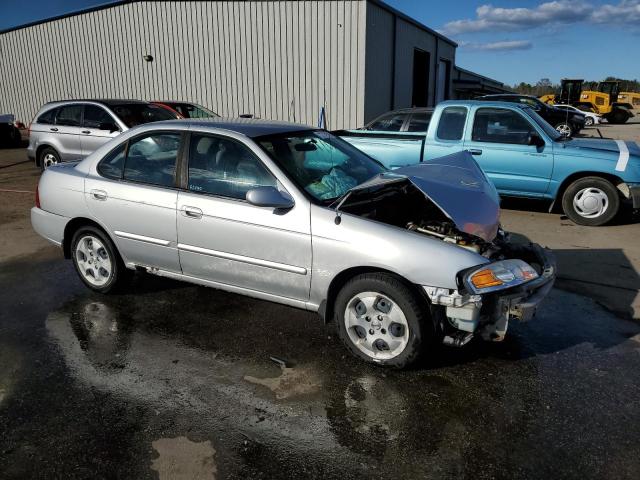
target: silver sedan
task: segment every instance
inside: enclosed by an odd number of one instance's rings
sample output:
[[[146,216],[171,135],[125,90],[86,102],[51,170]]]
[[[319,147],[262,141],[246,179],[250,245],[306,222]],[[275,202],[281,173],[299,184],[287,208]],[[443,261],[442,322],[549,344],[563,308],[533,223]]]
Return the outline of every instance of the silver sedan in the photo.
[[[491,340],[503,339],[510,319],[528,320],[552,285],[556,270],[550,252],[536,245],[513,245],[499,226],[499,200],[496,192],[469,153],[462,152],[424,164],[391,171],[342,140],[325,131],[295,124],[252,120],[213,119],[160,122],[134,128],[105,145],[80,162],[56,165],[42,174],[31,216],[35,231],[60,247],[88,288],[105,294],[123,287],[134,269],[318,312],[325,321],[334,321],[340,337],[355,356],[382,366],[403,367],[412,363],[435,342],[461,347],[475,335]]]

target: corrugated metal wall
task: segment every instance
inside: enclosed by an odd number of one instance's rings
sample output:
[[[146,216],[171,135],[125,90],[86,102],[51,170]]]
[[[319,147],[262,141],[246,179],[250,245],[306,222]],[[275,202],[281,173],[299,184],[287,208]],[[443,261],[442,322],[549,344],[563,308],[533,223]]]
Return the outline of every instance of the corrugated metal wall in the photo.
[[[366,1],[230,1],[208,2],[135,2],[64,18],[0,34],[0,113],[15,113],[20,120],[30,121],[42,104],[52,100],[71,98],[121,98],[190,100],[205,105],[228,117],[249,112],[261,117],[316,124],[320,107],[326,101],[330,129],[362,126],[364,118],[365,32]],[[142,60],[145,53],[154,56],[153,63]]]

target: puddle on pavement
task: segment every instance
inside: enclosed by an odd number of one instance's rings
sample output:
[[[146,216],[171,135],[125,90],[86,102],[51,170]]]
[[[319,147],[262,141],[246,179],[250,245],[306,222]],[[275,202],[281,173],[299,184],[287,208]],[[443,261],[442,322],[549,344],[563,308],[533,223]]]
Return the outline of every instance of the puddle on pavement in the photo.
[[[315,369],[309,366],[294,367],[296,368],[282,367],[280,376],[269,378],[258,378],[248,375],[244,375],[244,380],[248,382],[266,387],[274,393],[276,399],[281,400],[318,393],[322,386],[322,382]]]
[[[157,472],[160,480],[215,480],[217,469],[214,459],[215,451],[210,441],[194,442],[185,437],[164,438],[153,441],[152,446],[159,456],[153,459],[151,469]]]

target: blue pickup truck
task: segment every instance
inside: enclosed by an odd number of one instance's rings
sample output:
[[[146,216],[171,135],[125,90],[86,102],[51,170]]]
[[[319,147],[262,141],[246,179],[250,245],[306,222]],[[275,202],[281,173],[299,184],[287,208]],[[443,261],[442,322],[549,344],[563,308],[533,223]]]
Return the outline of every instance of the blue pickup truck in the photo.
[[[475,101],[448,101],[440,103],[435,109],[408,109],[391,112],[373,121],[363,129],[334,132],[391,169],[427,161],[434,161],[439,157],[467,149],[475,158],[501,195],[552,200],[552,207],[559,204],[567,216],[578,224],[596,226],[605,224],[615,217],[623,203],[629,203],[634,208],[640,208],[640,147],[637,143],[603,139],[570,139],[563,137],[529,106],[503,102]]]

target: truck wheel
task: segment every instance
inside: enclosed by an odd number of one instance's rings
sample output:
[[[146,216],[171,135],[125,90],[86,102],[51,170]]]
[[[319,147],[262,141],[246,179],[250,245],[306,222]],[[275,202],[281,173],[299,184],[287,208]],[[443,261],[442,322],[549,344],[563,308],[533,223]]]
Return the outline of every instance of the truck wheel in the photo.
[[[568,123],[562,122],[553,127],[564,137],[571,137],[573,133],[573,131],[571,127]]]
[[[54,149],[50,147],[46,147],[41,151],[39,161],[40,166],[43,172],[49,167],[56,164],[60,163],[60,157],[58,153]]]
[[[338,335],[353,355],[367,362],[387,367],[404,368],[415,362],[423,352],[425,346],[435,338],[433,325],[427,306],[421,298],[398,278],[384,273],[369,273],[356,276],[345,284],[337,296],[335,306],[335,319]]]
[[[615,186],[607,180],[599,177],[583,177],[571,183],[564,193],[562,199],[563,212],[576,224],[590,226],[600,226],[605,224],[612,220],[618,212],[620,207],[620,196]]]
[[[625,110],[617,108],[608,115],[607,119],[609,123],[616,124],[622,124],[626,123],[629,118],[630,118],[628,112]]]
[[[95,291],[102,293],[109,293],[120,287],[129,276],[125,266],[113,243],[103,231],[93,226],[85,226],[79,228],[73,236],[71,246],[71,254],[75,269],[85,285]]]

